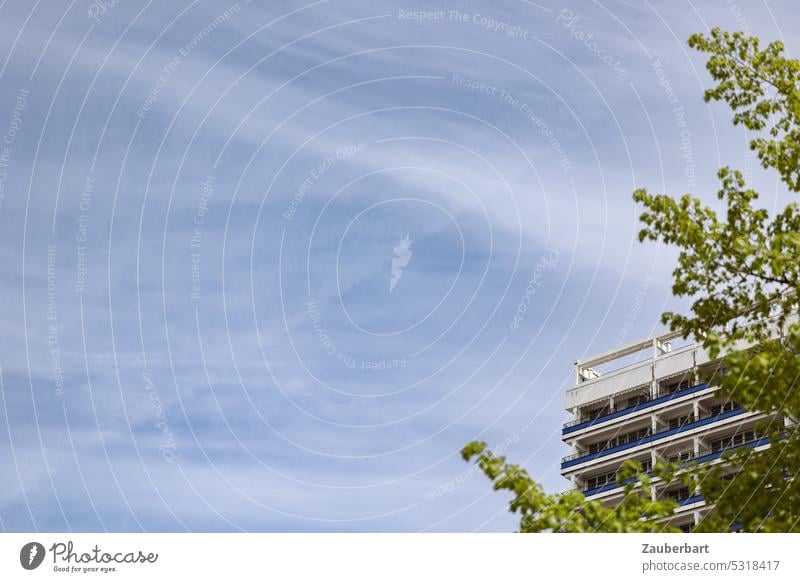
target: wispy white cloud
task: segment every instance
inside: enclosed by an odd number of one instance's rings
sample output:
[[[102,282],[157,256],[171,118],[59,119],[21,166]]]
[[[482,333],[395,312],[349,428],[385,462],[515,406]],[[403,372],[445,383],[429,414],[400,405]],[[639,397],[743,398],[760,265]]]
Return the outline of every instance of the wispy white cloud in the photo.
[[[687,35],[717,24],[782,39],[796,52],[796,34],[778,25],[792,8],[777,1],[762,9],[622,2],[566,5],[440,1],[421,5],[321,3],[290,13],[249,3],[219,21],[229,7],[186,2],[148,7],[121,2],[95,22],[79,7],[65,15],[6,2],[0,19],[3,83],[0,93],[0,137],[5,133],[20,86],[31,91],[6,173],[0,219],[0,349],[5,403],[0,432],[0,465],[9,477],[0,486],[0,526],[8,530],[49,529],[465,530],[513,528],[503,500],[461,461],[456,451],[473,437],[495,444],[517,435],[506,452],[556,491],[566,486],[558,474],[563,397],[576,356],[609,347],[624,328],[630,339],[652,332],[669,298],[671,251],[638,244],[636,213],[629,194],[638,185],[674,193],[690,189],[712,201],[718,164],[739,165],[764,192],[767,206],[783,199],[747,152],[745,138],[721,107],[704,105],[702,57],[687,52]],[[414,250],[400,283],[390,292],[392,248],[408,233]],[[419,23],[398,11],[441,10],[444,16]],[[515,330],[510,325],[526,293],[531,301]],[[86,288],[75,291],[80,259],[86,266]],[[537,262],[548,252],[555,263],[536,274]],[[643,301],[636,294],[646,276],[654,278]],[[616,74],[603,56],[611,55],[628,74]],[[64,376],[64,395],[55,393],[58,373]],[[634,301],[641,302],[634,322],[627,320]],[[94,186],[89,200],[82,196],[89,176]]]

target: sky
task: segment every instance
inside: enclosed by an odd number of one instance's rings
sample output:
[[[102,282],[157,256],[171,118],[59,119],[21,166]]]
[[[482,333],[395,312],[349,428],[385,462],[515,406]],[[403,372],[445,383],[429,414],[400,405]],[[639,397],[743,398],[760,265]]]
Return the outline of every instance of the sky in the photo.
[[[687,48],[688,35],[718,26],[784,42],[791,56],[800,51],[791,2],[540,2],[536,1],[318,2],[73,0],[69,2],[4,0],[0,6],[0,531],[514,531],[508,499],[458,453],[467,442],[480,439],[529,471],[551,493],[569,488],[559,473],[565,393],[574,384],[574,361],[661,332],[660,313],[687,306],[669,295],[676,250],[639,241],[635,188],[677,195],[690,192],[715,205],[718,167],[738,167],[771,209],[787,198],[774,176],[761,169],[742,128],[731,126],[729,110],[701,98],[711,83],[702,55]]]

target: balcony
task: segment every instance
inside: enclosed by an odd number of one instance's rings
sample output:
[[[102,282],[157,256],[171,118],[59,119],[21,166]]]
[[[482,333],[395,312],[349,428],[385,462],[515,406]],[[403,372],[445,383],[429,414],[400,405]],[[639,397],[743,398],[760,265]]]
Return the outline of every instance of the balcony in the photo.
[[[696,428],[735,416],[745,412],[744,408],[735,408],[735,409],[715,415],[710,415],[696,420],[678,427],[666,430],[646,436],[636,441],[626,443],[594,453],[581,452],[566,456],[562,458],[561,469],[565,468],[589,461],[618,452],[655,441]]]
[[[687,460],[681,463],[682,468],[692,462],[701,463],[708,462],[720,458],[725,452],[742,448],[755,448],[769,443],[768,437],[760,437],[742,444],[715,451],[708,449],[702,449],[696,454]],[[632,477],[619,484],[615,482],[591,489],[587,488],[580,489],[583,494],[587,497],[622,487],[627,484],[638,481],[636,477]],[[685,500],[684,502],[679,502],[680,506],[694,501]],[[648,470],[647,474],[652,477],[654,472]]]
[[[577,419],[564,424],[562,431],[562,436],[581,429],[589,427],[645,409],[706,389],[708,386],[707,382],[692,387],[665,395],[659,396],[633,406],[617,410],[606,415],[598,417],[594,419],[584,420]]]

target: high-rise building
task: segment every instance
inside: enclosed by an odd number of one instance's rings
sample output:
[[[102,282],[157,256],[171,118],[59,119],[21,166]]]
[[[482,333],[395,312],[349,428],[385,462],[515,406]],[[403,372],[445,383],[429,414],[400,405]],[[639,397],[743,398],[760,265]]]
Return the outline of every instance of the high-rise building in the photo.
[[[637,459],[648,472],[658,460],[705,463],[721,463],[720,457],[724,451],[742,447],[764,449],[769,442],[759,434],[755,423],[767,417],[761,413],[747,411],[718,394],[714,379],[725,373],[720,361],[712,361],[702,347],[695,344],[673,347],[678,334],[666,334],[626,345],[597,356],[576,362],[575,386],[566,394],[566,408],[574,417],[562,429],[563,440],[573,451],[561,461],[561,474],[589,498],[613,505],[622,500],[623,488],[616,483],[616,472],[626,459]],[[650,494],[655,498],[672,497],[679,505],[670,523],[687,531],[709,510],[698,490],[674,484],[667,485],[654,478]],[[712,379],[706,383],[700,383],[701,372],[708,372]]]

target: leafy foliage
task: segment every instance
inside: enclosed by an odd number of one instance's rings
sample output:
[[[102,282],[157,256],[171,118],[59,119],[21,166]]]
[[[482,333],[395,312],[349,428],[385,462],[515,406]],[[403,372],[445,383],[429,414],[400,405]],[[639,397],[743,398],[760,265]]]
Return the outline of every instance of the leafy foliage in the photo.
[[[674,271],[673,295],[692,299],[690,314],[664,313],[662,322],[701,343],[712,358],[722,357],[727,373],[714,379],[721,393],[745,408],[773,414],[760,429],[771,441],[768,450],[742,449],[722,456],[736,474],[724,480],[721,466],[659,466],[655,473],[665,481],[678,480],[698,487],[713,509],[698,526],[698,531],[800,531],[800,431],[783,419],[800,419],[800,324],[796,315],[800,273],[800,212],[795,201],[773,216],[757,205],[758,193],[748,188],[741,173],[726,166],[717,172],[721,183],[718,197],[724,210],[719,212],[688,193],[677,199],[639,189],[633,199],[642,206],[640,241],[660,241],[679,248],[678,264]],[[716,85],[705,92],[705,100],[725,102],[733,112],[733,123],[756,133],[750,143],[765,168],[775,170],[790,192],[800,192],[800,61],[783,56],[784,45],[775,41],[762,50],[758,38],[715,29],[707,36],[698,34],[690,37],[689,46],[710,55],[706,66]],[[615,509],[584,499],[580,491],[548,496],[522,469],[486,452],[484,443],[471,443],[461,452],[466,461],[474,457],[496,488],[514,492],[511,511],[521,513],[520,531],[664,531],[663,526],[654,522],[672,513],[668,502],[653,502],[645,493],[650,482],[646,474],[625,482],[636,468],[628,464],[617,482],[625,485],[625,500]]]
[[[756,151],[764,167],[776,169],[789,188],[794,191],[800,190],[800,93],[797,88],[800,74],[800,61],[783,56],[784,45],[778,41],[770,43],[765,50],[760,50],[760,40],[740,32],[731,33],[715,28],[708,37],[699,34],[691,35],[688,46],[711,55],[705,67],[718,84],[705,92],[705,101],[725,101],[734,112],[733,123],[754,131],[766,131],[766,135],[757,137],[751,141],[751,148]]]
[[[504,456],[495,456],[483,442],[471,442],[461,450],[463,460],[470,461],[474,456],[479,467],[494,483],[494,490],[509,490],[514,496],[510,504],[510,511],[520,515],[520,531],[524,533],[549,531],[574,533],[589,532],[650,532],[679,531],[657,522],[671,515],[677,504],[672,500],[652,500],[649,493],[650,477],[641,473],[641,466],[635,461],[626,461],[617,477],[619,483],[624,486],[625,496],[622,502],[615,507],[609,507],[598,501],[587,501],[580,491],[571,491],[556,495],[546,494],[542,487],[532,479],[525,469],[515,464],[509,464]],[[672,480],[671,467],[661,463],[655,470],[656,475]]]

